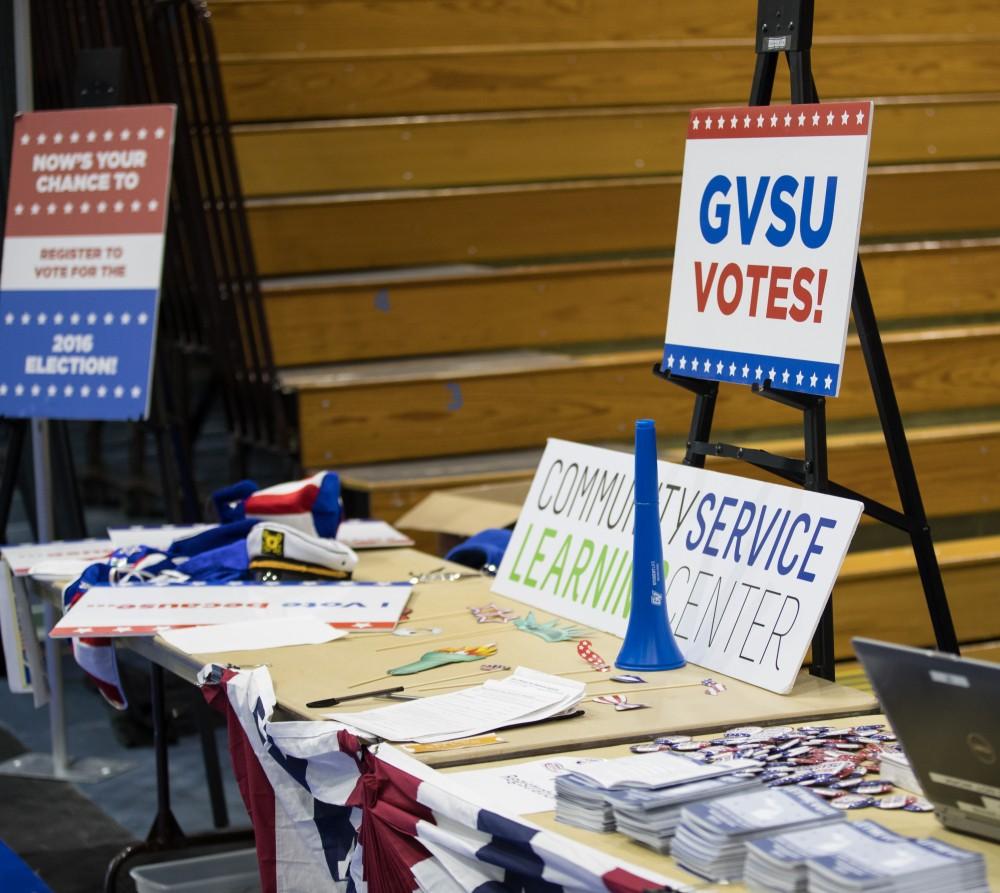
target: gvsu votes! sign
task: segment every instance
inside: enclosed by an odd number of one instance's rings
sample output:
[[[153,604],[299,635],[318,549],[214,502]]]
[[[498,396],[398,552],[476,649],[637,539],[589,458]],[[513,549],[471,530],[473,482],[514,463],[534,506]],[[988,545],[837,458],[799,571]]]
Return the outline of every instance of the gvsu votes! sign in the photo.
[[[101,419],[133,419],[148,416],[175,111],[170,105],[141,106],[29,113],[16,118],[0,290],[0,415],[17,417]]]
[[[857,254],[873,109],[871,101],[806,105],[697,109],[689,117],[678,227],[662,368],[677,375],[744,384],[769,384],[776,388],[829,396],[839,393]]]

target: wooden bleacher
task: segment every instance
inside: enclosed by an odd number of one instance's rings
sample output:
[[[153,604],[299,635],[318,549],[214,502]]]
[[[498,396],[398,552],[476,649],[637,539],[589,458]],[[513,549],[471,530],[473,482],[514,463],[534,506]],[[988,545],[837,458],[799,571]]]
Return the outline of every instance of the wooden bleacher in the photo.
[[[635,417],[654,416],[674,456],[689,420],[690,397],[651,377],[665,323],[687,108],[746,101],[753,64],[753,3],[735,0],[679,8],[668,0],[594,0],[566,5],[543,0],[211,0],[226,89],[276,362],[297,396],[302,461],[307,468],[336,467],[376,514],[391,521],[436,487],[528,479],[547,435],[598,442],[626,440]],[[1000,638],[1000,612],[992,609],[1000,560],[1000,95],[1000,4],[971,0],[959,10],[928,0],[890,0],[867,8],[817,2],[813,64],[821,98],[874,97],[877,102],[862,234],[864,261],[961,639]],[[850,655],[848,636],[860,631],[923,644],[932,640],[908,550],[880,548],[850,555],[837,590],[837,654]],[[860,351],[849,339],[842,395],[829,403],[831,477],[896,505]],[[788,449],[798,416],[727,386],[717,413],[717,435],[774,449]],[[779,67],[777,100],[787,96],[787,78]],[[729,462],[728,471],[757,473]]]

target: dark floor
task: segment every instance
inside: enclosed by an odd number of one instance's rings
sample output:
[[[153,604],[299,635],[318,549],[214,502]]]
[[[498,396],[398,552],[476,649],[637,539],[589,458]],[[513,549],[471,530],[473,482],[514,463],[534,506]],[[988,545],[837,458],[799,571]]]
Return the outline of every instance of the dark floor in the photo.
[[[23,859],[54,891],[97,891],[107,863],[114,854],[133,839],[128,831],[108,816],[88,798],[66,783],[4,777],[0,779],[0,838]],[[23,752],[25,748],[14,736],[0,728],[0,759],[7,759]]]

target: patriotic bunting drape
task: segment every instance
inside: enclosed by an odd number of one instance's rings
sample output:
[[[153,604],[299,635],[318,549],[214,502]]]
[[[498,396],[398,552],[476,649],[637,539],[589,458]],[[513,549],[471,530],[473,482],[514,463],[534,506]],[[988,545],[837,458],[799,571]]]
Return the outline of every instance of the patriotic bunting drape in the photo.
[[[240,789],[254,824],[263,893],[312,893],[340,889],[350,893],[469,893],[603,891],[618,893],[683,889],[654,874],[628,867],[597,851],[474,802],[445,775],[437,773],[390,745],[368,746],[335,722],[272,722],[276,696],[266,667],[238,672],[207,666],[201,675],[207,700],[227,716],[231,756]]]

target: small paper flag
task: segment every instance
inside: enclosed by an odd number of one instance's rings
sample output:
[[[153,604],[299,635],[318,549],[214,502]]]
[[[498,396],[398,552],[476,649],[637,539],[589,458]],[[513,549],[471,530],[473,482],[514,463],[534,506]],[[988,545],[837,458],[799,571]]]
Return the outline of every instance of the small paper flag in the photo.
[[[478,623],[508,623],[516,617],[515,612],[511,609],[505,609],[499,608],[495,603],[491,603],[481,607],[470,607],[469,610]]]
[[[579,641],[577,647],[577,651],[580,657],[589,663],[596,670],[600,672],[609,672],[612,668],[605,660],[592,649],[592,643],[588,640],[584,639]]]
[[[629,702],[627,696],[619,694],[610,694],[593,697],[592,700],[596,702],[613,706],[615,710],[620,712],[637,709],[642,709],[648,707],[648,705]]]

